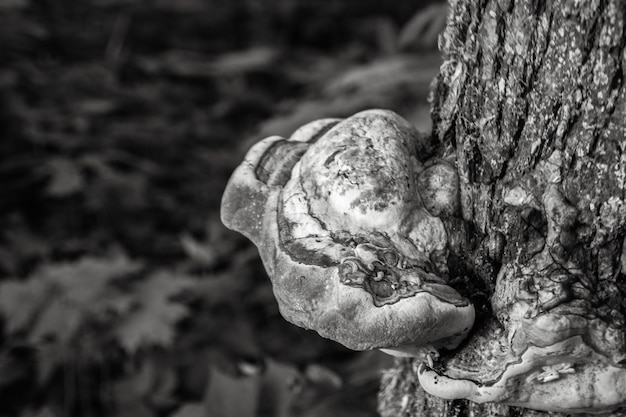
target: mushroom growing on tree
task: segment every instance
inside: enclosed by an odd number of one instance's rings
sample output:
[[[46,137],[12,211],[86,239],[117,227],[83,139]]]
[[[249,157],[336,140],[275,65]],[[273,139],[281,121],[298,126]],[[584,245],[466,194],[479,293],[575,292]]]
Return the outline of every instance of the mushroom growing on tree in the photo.
[[[449,285],[446,258],[448,247],[446,217],[460,214],[458,203],[458,179],[452,164],[444,159],[425,161],[431,150],[412,126],[392,111],[369,110],[343,120],[320,120],[304,126],[287,139],[272,136],[254,146],[231,178],[223,197],[222,218],[225,224],[249,237],[257,246],[272,282],[282,315],[295,324],[312,329],[349,347],[357,350],[379,348],[398,355],[432,354],[433,348],[458,346],[470,330],[474,319],[474,306]]]
[[[326,119],[306,125],[289,139],[268,138],[256,145],[233,175],[223,200],[223,221],[257,243],[284,317],[355,349],[380,348],[412,358],[399,359],[383,380],[379,409],[383,416],[533,416],[584,413],[622,415],[626,402],[626,87],[626,5],[622,0],[583,1],[497,1],[453,0],[447,26],[440,41],[444,62],[432,90],[433,135],[421,135],[395,114],[379,110],[360,113],[345,120]]]

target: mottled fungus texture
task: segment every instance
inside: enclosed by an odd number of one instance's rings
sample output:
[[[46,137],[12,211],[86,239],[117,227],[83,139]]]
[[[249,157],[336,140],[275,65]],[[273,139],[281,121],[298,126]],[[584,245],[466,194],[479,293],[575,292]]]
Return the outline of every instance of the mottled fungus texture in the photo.
[[[244,234],[257,245],[272,284],[281,312],[286,319],[357,350],[379,348],[396,355],[432,355],[435,348],[452,348],[458,346],[473,326],[474,306],[449,284],[446,257],[449,248],[444,216],[458,215],[458,179],[450,161],[438,158],[429,160],[428,138],[421,135],[406,121],[391,111],[369,110],[342,120],[330,119],[313,122],[297,131],[288,139],[269,137],[254,146],[231,178],[223,197],[222,219],[227,226]]]

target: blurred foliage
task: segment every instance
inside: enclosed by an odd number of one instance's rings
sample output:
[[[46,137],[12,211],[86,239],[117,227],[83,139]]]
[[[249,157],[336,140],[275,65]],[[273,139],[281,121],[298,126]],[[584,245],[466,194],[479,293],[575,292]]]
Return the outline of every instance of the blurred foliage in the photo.
[[[389,358],[377,352],[354,353],[282,320],[255,248],[219,223],[219,200],[226,181],[250,144],[269,134],[288,135],[303,123],[326,116],[341,117],[372,106],[396,109],[423,130],[430,130],[427,97],[429,83],[438,70],[437,35],[445,22],[445,8],[436,3],[359,1],[243,0],[0,0],[0,134],[0,416],[40,417],[81,416],[241,416],[373,416],[380,370],[389,364]]]

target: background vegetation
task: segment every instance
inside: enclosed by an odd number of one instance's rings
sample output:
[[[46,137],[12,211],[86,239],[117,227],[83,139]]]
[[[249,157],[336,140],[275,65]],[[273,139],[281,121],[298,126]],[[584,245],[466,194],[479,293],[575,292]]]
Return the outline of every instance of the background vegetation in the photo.
[[[427,87],[439,68],[436,40],[446,15],[441,5],[411,2],[280,0],[0,0],[0,190],[0,416],[165,416],[373,416],[380,372],[391,360],[378,352],[356,353],[289,324],[280,317],[255,248],[219,223],[220,196],[229,176],[251,143],[270,134],[289,135],[297,126],[320,117],[345,116],[369,107],[393,108],[423,130],[429,130]]]

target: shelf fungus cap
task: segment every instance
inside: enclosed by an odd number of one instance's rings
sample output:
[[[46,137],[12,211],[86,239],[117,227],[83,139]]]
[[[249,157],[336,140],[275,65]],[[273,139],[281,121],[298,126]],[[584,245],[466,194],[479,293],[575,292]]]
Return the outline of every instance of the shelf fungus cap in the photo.
[[[269,137],[252,147],[229,181],[222,200],[222,220],[226,226],[242,233],[256,244],[271,280],[281,313],[288,320],[357,350],[380,348],[411,355],[419,346],[454,347],[467,335],[474,321],[474,307],[446,282],[444,273],[431,263],[430,258],[446,251],[447,239],[442,220],[431,214],[420,196],[418,178],[429,152],[428,142],[406,121],[393,112],[382,110],[368,110],[343,120],[323,119],[304,126],[288,139]]]
[[[500,403],[508,405],[552,412],[583,413],[607,413],[626,405],[626,370],[622,365],[614,364],[603,355],[591,347],[578,335],[547,346],[530,346],[520,355],[502,356],[498,365],[487,362],[475,365],[497,369],[485,370],[481,372],[456,369],[448,364],[448,368],[441,371],[422,362],[418,371],[419,383],[426,392],[444,399],[467,399],[480,403]],[[489,355],[482,352],[475,352],[474,357],[484,358]],[[479,378],[490,372],[497,370],[490,378]]]

